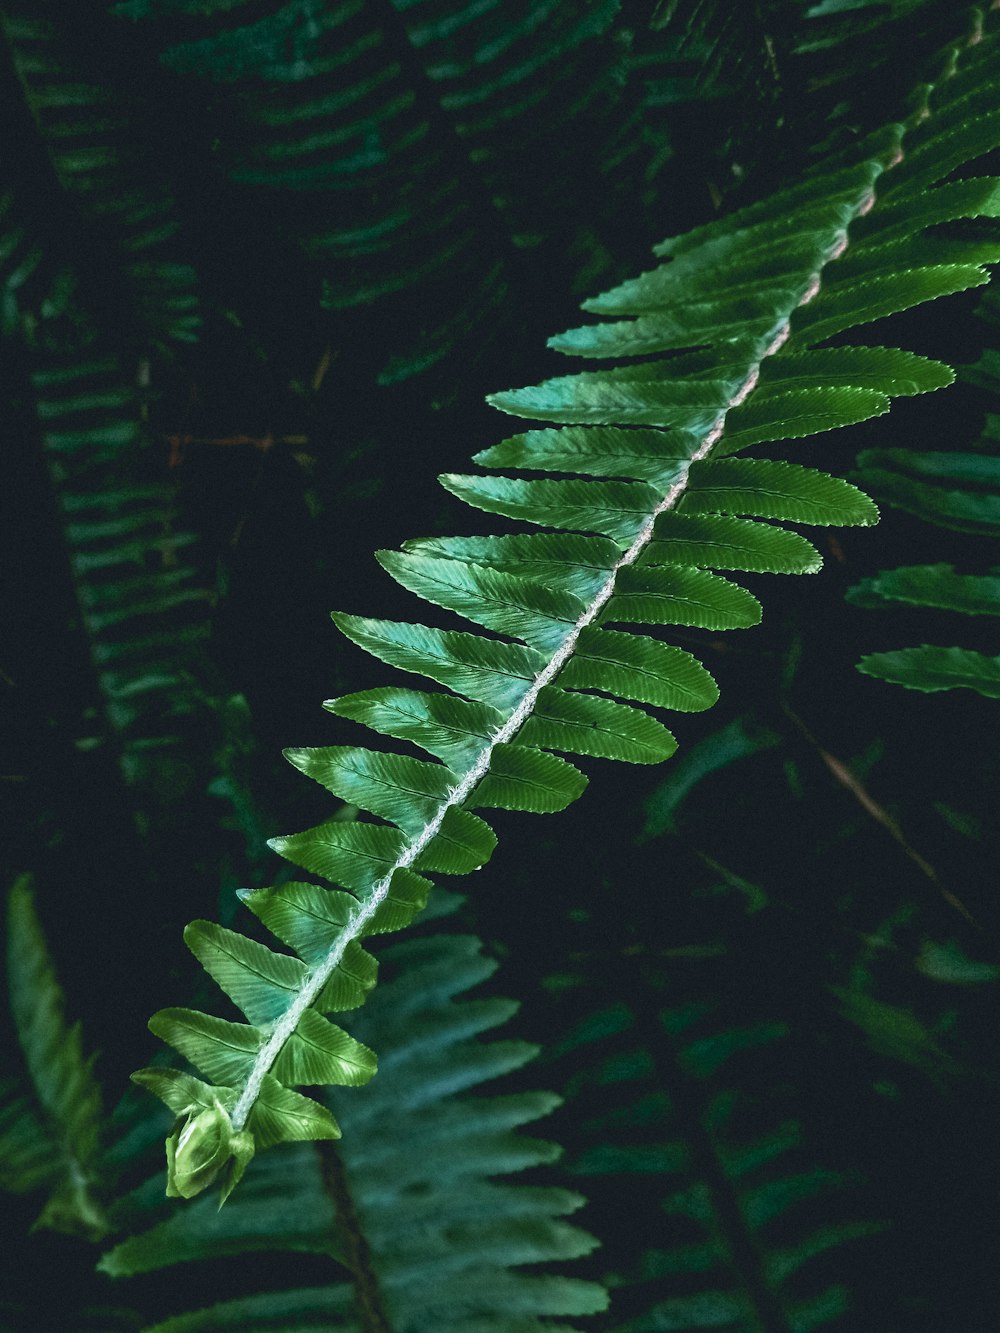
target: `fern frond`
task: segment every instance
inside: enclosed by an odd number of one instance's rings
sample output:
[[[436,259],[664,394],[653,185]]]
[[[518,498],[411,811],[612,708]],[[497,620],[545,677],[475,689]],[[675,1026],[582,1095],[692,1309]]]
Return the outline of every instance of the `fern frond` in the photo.
[[[45,323],[39,332],[32,377],[45,459],[62,516],[74,588],[89,646],[109,734],[117,750],[122,773],[129,785],[155,786],[157,761],[202,711],[196,683],[198,655],[208,633],[208,592],[197,585],[196,568],[182,557],[195,538],[177,527],[173,488],[148,464],[138,395],[118,358],[73,305],[68,318]],[[105,739],[98,733],[79,738],[85,747]]]
[[[608,174],[614,181],[628,152],[627,125],[604,124],[621,95],[618,49],[609,36],[619,6],[611,0],[581,6],[523,0],[498,6],[421,4],[331,6],[287,0],[263,16],[250,6],[175,5],[167,0],[129,0],[114,7],[124,19],[158,21],[169,49],[157,51],[167,68],[190,85],[207,82],[233,119],[220,122],[217,153],[234,185],[282,217],[283,232],[295,239],[329,311],[374,310],[383,354],[376,376],[384,387],[433,367],[459,343],[483,343],[507,326],[507,297],[519,263],[514,252],[548,246],[555,264],[571,247],[549,245],[554,225],[563,226],[565,188],[581,179],[588,151],[605,136]],[[613,205],[606,189],[593,191],[592,223],[613,234]]]
[[[108,29],[100,39],[94,25],[107,23],[106,16],[77,14],[53,0],[11,0],[0,15],[0,27],[38,136],[38,147],[48,160],[40,170],[53,175],[73,215],[74,234],[84,253],[72,257],[89,282],[89,265],[101,264],[103,283],[120,281],[128,288],[121,306],[137,324],[130,332],[140,340],[189,343],[196,339],[201,320],[195,271],[178,253],[178,222],[174,197],[143,168],[144,147],[136,126],[143,121],[144,103],[127,56]]]
[[[569,1172],[599,1197],[603,1187],[612,1184],[618,1197],[626,1180],[634,1216],[657,1219],[645,1236],[629,1235],[627,1249],[610,1236],[612,1314],[608,1328],[623,1333],[652,1329],[749,1331],[763,1327],[811,1329],[837,1325],[851,1303],[848,1282],[831,1282],[831,1256],[884,1230],[883,1224],[850,1216],[858,1201],[844,1199],[851,1182],[843,1172],[816,1165],[785,1082],[790,1025],[772,1016],[741,1023],[721,997],[687,977],[684,995],[657,996],[662,979],[652,983],[648,1013],[620,1003],[585,1014],[549,1051],[554,1068],[572,1068],[566,1084],[568,1105],[580,1122],[578,1141],[567,1162]]]
[[[176,257],[178,224],[171,194],[151,184],[142,164],[136,128],[138,105],[108,43],[81,40],[82,19],[57,4],[23,6],[16,1],[3,7],[0,24],[35,134],[24,144],[20,175],[0,205],[0,274],[5,330],[22,345],[19,353],[33,392],[42,450],[63,525],[74,590],[96,678],[95,709],[88,709],[76,744],[85,750],[110,739],[127,782],[153,788],[163,749],[178,742],[178,718],[195,711],[193,688],[179,644],[191,649],[207,635],[207,592],[193,585],[195,570],[177,557],[192,535],[176,531],[174,488],[150,462],[139,364],[155,346],[193,340],[200,322],[193,270]],[[111,322],[106,287],[122,299]],[[101,269],[101,288],[93,281],[93,268]],[[91,715],[104,713],[96,728]]]
[[[91,1240],[103,1239],[110,1227],[95,1191],[100,1153],[101,1093],[93,1073],[93,1057],[84,1057],[79,1023],[69,1028],[64,1020],[62,995],[35,910],[30,879],[23,875],[13,886],[8,897],[6,967],[11,1013],[32,1086],[30,1096],[4,1096],[0,1119],[0,1184],[14,1194],[46,1190],[49,1197],[35,1225],[87,1236]]]
[[[516,1006],[505,999],[470,999],[464,994],[496,969],[471,936],[437,935],[397,945],[382,957],[394,974],[352,1024],[353,1040],[376,1033],[386,1051],[381,1074],[364,1098],[334,1103],[346,1133],[342,1148],[299,1146],[255,1165],[234,1197],[221,1213],[208,1196],[107,1252],[100,1267],[116,1278],[147,1272],[188,1260],[207,1260],[254,1251],[295,1250],[325,1255],[352,1271],[359,1298],[363,1290],[381,1305],[386,1327],[443,1330],[492,1329],[542,1333],[550,1317],[586,1315],[604,1307],[604,1291],[593,1283],[556,1275],[521,1272],[522,1265],[559,1264],[590,1252],[595,1242],[564,1219],[583,1203],[579,1194],[554,1186],[519,1186],[497,1178],[549,1162],[559,1153],[554,1144],[523,1134],[522,1127],[549,1113],[560,1099],[535,1091],[471,1097],[479,1085],[524,1064],[536,1051],[525,1042],[480,1038],[508,1020]],[[287,1291],[266,1291],[156,1324],[160,1331],[244,1329],[280,1318],[287,1326],[361,1329],[351,1282],[338,1275],[331,1285]]]
[[[499,449],[526,471],[562,477],[445,476],[444,486],[474,507],[556,531],[488,541],[494,555],[481,564],[474,546],[416,542],[380,558],[393,577],[428,600],[506,638],[338,613],[334,619],[346,637],[393,667],[427,676],[451,695],[391,687],[329,702],[330,709],[447,760],[436,764],[356,748],[292,752],[292,760],[340,797],[389,823],[328,823],[272,842],[286,858],[340,887],[332,892],[305,884],[245,894],[247,905],[298,957],[278,954],[213,927],[195,927],[191,946],[250,1021],[248,1027],[200,1016],[152,1020],[213,1083],[161,1071],[140,1076],[204,1137],[183,1131],[186,1159],[173,1159],[172,1189],[207,1156],[230,1189],[233,1167],[220,1167],[224,1135],[250,1136],[262,1147],[281,1138],[333,1137],[340,1131],[324,1108],[289,1088],[307,1068],[310,1081],[355,1085],[375,1069],[370,1052],[357,1050],[322,1014],[358,1003],[362,992],[354,961],[365,936],[404,925],[421,909],[430,885],[423,872],[466,873],[489,859],[493,835],[474,809],[559,810],[582,791],[586,779],[571,761],[548,752],[592,753],[588,730],[631,762],[647,762],[674,747],[669,731],[634,703],[695,711],[713,702],[715,686],[691,654],[627,626],[688,624],[738,628],[757,623],[761,609],[751,592],[710,570],[748,563],[738,534],[750,532],[751,559],[788,573],[816,567],[807,547],[775,536],[770,522],[870,525],[878,514],[872,501],[847,482],[799,464],[728,454],[876,417],[893,395],[935,388],[951,378],[947,368],[882,348],[828,349],[815,344],[935,298],[987,282],[981,262],[958,261],[915,221],[921,244],[902,261],[878,233],[885,207],[897,225],[911,208],[917,218],[948,175],[1000,140],[1000,118],[987,113],[956,130],[956,112],[990,80],[997,39],[979,15],[971,43],[949,53],[939,85],[929,89],[913,119],[865,142],[853,161],[836,160],[765,200],[660,245],[661,266],[586,303],[593,312],[621,316],[570,330],[550,342],[557,350],[592,358],[674,355],[493,395],[502,411],[569,424],[567,431],[527,432]],[[979,212],[997,208],[994,182]]]

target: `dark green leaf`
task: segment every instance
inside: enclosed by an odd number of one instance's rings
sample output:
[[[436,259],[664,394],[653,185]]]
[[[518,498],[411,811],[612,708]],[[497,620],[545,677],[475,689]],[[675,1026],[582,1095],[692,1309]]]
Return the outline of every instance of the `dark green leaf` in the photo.
[[[827,388],[792,389],[785,391],[762,391],[752,396],[750,402],[734,409],[727,415],[725,431],[715,456],[734,453],[751,445],[781,439],[798,438],[857,423],[889,411],[890,400],[887,394],[867,388],[840,387],[835,389]]]
[[[936,565],[900,567],[861,581],[847,592],[847,599],[853,604],[870,608],[880,608],[892,603],[934,607],[974,615],[1000,615],[1000,575],[959,575],[952,566],[945,564]]]
[[[990,698],[1000,698],[1000,657],[990,657],[967,648],[924,646],[874,653],[861,658],[857,668],[865,674],[923,692],[933,692],[961,688],[971,689]]]
[[[872,278],[822,291],[813,301],[797,310],[792,318],[793,346],[813,344],[839,333],[938,298],[983,285],[990,279],[988,273],[978,266],[957,264],[914,268],[904,273]]]

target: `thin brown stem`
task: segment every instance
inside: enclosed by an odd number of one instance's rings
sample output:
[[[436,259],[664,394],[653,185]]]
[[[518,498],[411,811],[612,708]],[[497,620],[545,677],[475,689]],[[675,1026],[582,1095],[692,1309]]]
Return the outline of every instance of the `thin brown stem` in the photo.
[[[343,1160],[335,1144],[327,1139],[314,1144],[320,1160],[323,1184],[334,1203],[347,1263],[353,1275],[354,1292],[362,1333],[393,1333],[382,1303],[381,1293],[372,1260],[372,1255],[358,1216]]]
[[[860,779],[851,771],[847,764],[825,749],[802,720],[785,702],[783,710],[798,732],[816,751],[819,757],[838,783],[848,791],[871,818],[885,829],[905,854],[934,885],[944,900],[977,929],[983,929],[962,901],[942,883],[935,869],[909,842],[898,823],[871,794]]]

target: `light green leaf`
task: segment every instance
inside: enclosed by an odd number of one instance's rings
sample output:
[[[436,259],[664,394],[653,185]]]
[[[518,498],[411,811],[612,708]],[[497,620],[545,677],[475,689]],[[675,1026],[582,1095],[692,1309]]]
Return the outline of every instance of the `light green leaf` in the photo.
[[[260,1150],[281,1142],[322,1140],[341,1138],[340,1129],[330,1112],[317,1102],[283,1086],[273,1075],[268,1074],[247,1124]]]
[[[191,1108],[210,1109],[216,1098],[231,1111],[235,1105],[237,1094],[233,1089],[206,1084],[192,1075],[168,1068],[157,1067],[138,1070],[130,1076],[132,1081],[146,1088],[161,1099],[177,1116],[186,1115]]]
[[[679,475],[677,463],[688,459],[701,439],[693,430],[654,430],[605,427],[568,426],[564,428],[532,431],[513,436],[473,456],[473,461],[485,467],[512,467],[531,470],[577,473],[586,476],[628,478],[667,488]],[[643,384],[642,394],[649,392],[651,386]]]
[[[245,889],[237,891],[241,901],[284,943],[295,950],[310,966],[321,960],[339,937],[357,903],[353,897],[304,882],[290,881],[277,888]]]
[[[333,619],[346,637],[393,666],[427,676],[478,702],[487,703],[498,710],[516,705],[545,664],[545,656],[531,649],[459,632],[442,631],[423,626],[335,613]]]
[[[571,763],[556,756],[515,744],[504,744],[495,746],[489,772],[475,790],[471,800],[473,805],[536,812],[553,812],[563,809],[581,795],[587,784],[586,779]]]
[[[788,573],[813,573],[822,567],[822,558],[813,545],[797,533],[765,523],[715,515],[689,515],[670,511],[658,516],[653,538],[638,564],[640,568],[649,565],[676,564],[755,572]]]
[[[287,748],[283,753],[290,763],[342,800],[398,825],[408,835],[415,835],[430,820],[457,780],[456,775],[445,766],[402,756],[353,747]]]
[[[439,478],[444,487],[474,507],[545,526],[598,533],[612,538],[627,546],[646,522],[659,501],[659,493],[643,483],[623,481],[528,481],[505,477],[480,477],[449,474]]]
[[[678,506],[683,514],[716,513],[743,515],[824,525],[869,525],[877,521],[878,511],[870,499],[850,483],[796,464],[754,459],[726,459],[692,464],[690,487]]]
[[[283,1049],[273,1068],[274,1076],[283,1083],[310,1086],[330,1085],[356,1087],[366,1084],[375,1074],[377,1061],[373,1052],[313,1010],[306,1010],[302,1015],[293,1035]]]
[[[512,415],[567,423],[670,427],[679,433],[705,431],[723,409],[731,388],[700,379],[687,383],[666,377],[658,384],[643,366],[633,380],[614,372],[552,378],[534,386],[489,395],[491,405]],[[651,318],[571,331],[549,342],[557,350],[590,356],[627,355],[633,352],[600,350],[612,340],[611,329],[616,330],[618,339],[644,342],[638,350],[655,351],[705,340],[691,334],[673,339],[666,330],[676,326],[664,317],[654,322]],[[500,461],[494,454],[488,460],[477,456],[476,461],[495,467]],[[630,475],[619,468],[615,473],[601,470],[594,475]],[[714,312],[717,306],[712,302],[706,309]]]
[[[378,552],[379,563],[403,586],[430,602],[450,610],[489,629],[523,640],[540,651],[552,652],[571,631],[584,612],[586,605],[570,593],[555,591],[520,576],[452,559],[438,559],[415,552]]]
[[[486,565],[534,580],[553,589],[560,589],[589,601],[604,584],[621,553],[618,546],[608,538],[583,536],[575,533],[532,533],[525,534],[483,537],[418,539],[404,543],[406,550]]]
[[[679,648],[661,643],[648,637],[605,629],[586,629],[580,635],[576,652],[558,677],[558,684],[568,689],[597,689],[627,699],[682,711],[701,711],[717,701],[718,690],[710,674],[691,654]]]
[[[197,920],[187,926],[184,933],[185,942],[220,987],[253,1023],[267,1024],[281,1016],[300,987],[307,972],[306,966],[297,959],[271,951],[265,946],[238,933],[207,921]]]
[[[214,1083],[238,1085],[247,1076],[262,1043],[262,1034],[255,1028],[242,1023],[230,1022],[189,1009],[172,1008],[158,1011],[149,1020],[150,1031],[175,1048]]]
[[[641,568],[626,567],[621,572],[616,583],[617,590],[601,614],[601,623],[627,622],[653,624],[681,624],[716,630],[748,627],[759,623],[761,616],[760,603],[749,592],[725,579],[702,570],[676,566],[648,567]]]
[[[397,688],[383,688],[358,693],[325,702],[323,707],[338,715],[353,720],[387,736],[410,741],[457,768],[467,765],[481,752],[492,734],[503,724],[503,715],[498,709],[451,696]]]
[[[353,892],[362,895],[391,871],[406,844],[403,833],[389,827],[332,820],[300,833],[268,839],[268,846],[292,862]]]

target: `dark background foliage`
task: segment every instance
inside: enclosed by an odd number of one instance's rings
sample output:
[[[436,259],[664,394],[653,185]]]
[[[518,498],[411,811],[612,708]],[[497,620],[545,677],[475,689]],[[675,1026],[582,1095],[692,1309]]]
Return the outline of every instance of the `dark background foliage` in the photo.
[[[353,740],[319,701],[382,680],[329,625],[328,610],[411,615],[369,551],[455,528],[455,507],[433,480],[509,432],[483,395],[563,371],[544,337],[575,321],[579,299],[648,265],[651,244],[762,193],[896,114],[957,19],[952,4],[647,3],[292,4],[4,2],[0,103],[8,152],[2,184],[4,523],[5,880],[29,870],[71,1016],[81,1017],[110,1104],[151,1049],[144,1019],[160,1005],[193,1001],[200,982],[179,935],[191,915],[232,921],[236,887],[281,875],[263,839],[324,816],[328,802],[280,761],[280,747]],[[878,529],[827,538],[823,574],[766,587],[764,626],[727,640],[690,632],[723,689],[715,711],[679,720],[680,755],[666,770],[621,773],[592,763],[587,798],[544,823],[499,820],[500,848],[459,913],[503,965],[482,991],[519,998],[518,1032],[543,1052],[511,1085],[556,1087],[568,1099],[543,1130],[566,1147],[564,1165],[543,1172],[589,1195],[583,1222],[604,1244],[573,1271],[612,1282],[619,1325],[676,1289],[656,1254],[679,1241],[665,1225],[666,1167],[607,1147],[661,1142],[639,1119],[607,1117],[635,1091],[668,1089],[684,1135],[697,1142],[705,1091],[661,1014],[705,1004],[714,1033],[778,1025],[732,1076],[753,1117],[776,1104],[843,1190],[845,1216],[886,1224],[820,1261],[855,1293],[842,1329],[985,1329],[997,1301],[995,1195],[998,766],[993,703],[974,693],[913,694],[855,673],[858,657],[888,644],[955,638],[947,613],[869,612],[843,600],[857,578],[898,564],[970,559],[960,537],[888,509]],[[39,1207],[13,1201],[9,1308],[36,1300],[33,1272],[63,1273],[52,1310],[19,1327],[113,1327],[119,1297],[81,1240],[27,1230]],[[973,445],[997,399],[969,375],[946,393],[895,405],[892,417],[822,438],[822,467],[845,476],[861,448]],[[968,366],[996,344],[975,292],[891,321],[882,340]],[[147,1323],[170,1312],[170,1278],[150,1279],[136,1303]],[[204,1301],[240,1292],[240,1268],[191,1278]],[[788,1330],[788,1316],[759,1289],[752,1328]],[[993,653],[996,637],[977,620],[962,640]],[[634,1050],[643,1075],[600,1072]],[[574,1038],[598,1012],[626,1015]],[[7,1074],[21,1076],[9,1022]]]

